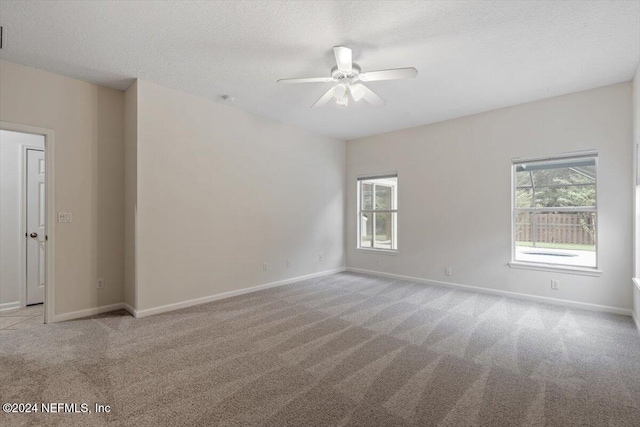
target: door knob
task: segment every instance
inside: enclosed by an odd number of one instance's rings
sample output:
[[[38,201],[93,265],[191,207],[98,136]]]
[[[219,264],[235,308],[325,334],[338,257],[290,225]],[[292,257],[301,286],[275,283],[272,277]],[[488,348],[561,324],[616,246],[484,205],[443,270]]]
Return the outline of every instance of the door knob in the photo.
[[[33,238],[37,238],[38,236],[38,234],[34,232],[32,232],[31,234],[30,232],[30,237]]]

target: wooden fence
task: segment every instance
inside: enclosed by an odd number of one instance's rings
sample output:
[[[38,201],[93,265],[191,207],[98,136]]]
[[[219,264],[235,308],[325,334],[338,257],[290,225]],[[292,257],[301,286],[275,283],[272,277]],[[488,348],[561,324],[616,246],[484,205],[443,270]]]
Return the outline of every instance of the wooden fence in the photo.
[[[518,215],[516,223],[516,241],[526,242],[530,242],[534,240],[533,225],[534,220],[536,225],[535,234],[535,242],[548,243],[583,244],[588,245],[595,245],[595,213],[583,212],[577,212],[575,213],[536,213],[535,215],[530,213],[522,213]]]

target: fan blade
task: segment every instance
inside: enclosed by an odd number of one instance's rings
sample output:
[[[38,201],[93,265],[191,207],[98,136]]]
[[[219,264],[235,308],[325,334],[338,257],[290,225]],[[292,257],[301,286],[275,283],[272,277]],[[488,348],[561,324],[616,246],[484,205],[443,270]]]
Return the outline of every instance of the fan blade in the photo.
[[[314,108],[322,106],[326,104],[332,99],[334,98],[334,88],[331,88],[319,99],[312,106],[312,108]]]
[[[337,81],[332,77],[318,77],[316,78],[298,78],[280,79],[276,81],[279,83],[316,83],[333,82]]]
[[[385,101],[371,90],[365,86],[364,85],[360,85],[360,89],[364,92],[362,96],[363,100],[364,99],[370,104],[374,106],[381,106],[385,104]]]
[[[385,80],[391,80],[402,79],[415,78],[418,73],[417,69],[411,67],[407,68],[403,68],[384,70],[374,71],[363,73],[359,75],[360,80],[366,82]]]
[[[352,50],[345,47],[338,46],[334,48],[334,52],[336,60],[338,70],[344,73],[350,73],[352,70]]]

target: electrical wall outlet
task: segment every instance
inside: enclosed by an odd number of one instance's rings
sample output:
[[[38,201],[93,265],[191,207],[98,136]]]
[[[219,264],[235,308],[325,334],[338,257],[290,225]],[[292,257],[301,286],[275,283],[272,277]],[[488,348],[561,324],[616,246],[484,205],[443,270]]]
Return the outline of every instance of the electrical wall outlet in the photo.
[[[447,276],[451,276],[452,274],[452,268],[450,267],[445,267],[445,275]]]
[[[557,280],[553,280],[552,278],[551,283],[551,289],[555,290],[559,290],[559,281]]]
[[[100,289],[104,288],[105,283],[104,279],[100,278],[98,278],[97,281],[97,288]]]
[[[291,266],[291,264],[289,260],[286,260],[286,264],[285,262],[287,268],[290,268]]]
[[[319,261],[323,261],[324,257],[323,258],[323,254],[319,254],[318,259]]]
[[[269,264],[265,262],[264,264],[263,262],[263,271],[268,271],[269,267]]]
[[[376,259],[375,264],[376,262],[376,266],[380,267],[381,265],[381,261],[380,259]]]

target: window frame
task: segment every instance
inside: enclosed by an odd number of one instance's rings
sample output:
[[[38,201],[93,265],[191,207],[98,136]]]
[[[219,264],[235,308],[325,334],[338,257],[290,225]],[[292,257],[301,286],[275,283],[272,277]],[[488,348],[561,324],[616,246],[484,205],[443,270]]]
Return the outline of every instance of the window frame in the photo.
[[[529,158],[513,158],[511,164],[511,260],[508,265],[513,268],[529,269],[547,271],[556,271],[584,275],[598,276],[602,273],[599,269],[599,236],[600,232],[598,208],[599,202],[598,197],[600,184],[598,154],[596,150],[565,153],[549,156]],[[536,213],[553,212],[595,212],[594,226],[595,230],[595,267],[565,264],[554,262],[545,262],[516,260],[516,227],[517,213],[530,212],[534,213],[534,219]],[[516,191],[517,187],[516,176],[516,170],[518,166],[527,163],[551,162],[564,160],[569,161],[579,159],[594,159],[596,175],[595,180],[595,206],[583,207],[536,207],[520,208],[516,207]]]
[[[394,255],[398,253],[398,198],[399,180],[397,172],[384,173],[358,176],[356,180],[357,193],[356,248],[358,251],[380,253]],[[381,179],[396,178],[396,188],[392,187],[392,201],[395,205],[395,209],[375,209],[375,184],[371,184],[372,202],[372,209],[363,209],[363,198],[362,185],[365,181]],[[392,248],[375,248],[376,229],[375,224],[375,213],[381,214],[384,213],[390,213],[394,219],[392,226]],[[372,227],[372,246],[368,247],[362,246],[362,214],[371,214],[373,222]],[[395,249],[393,247],[395,242]]]

